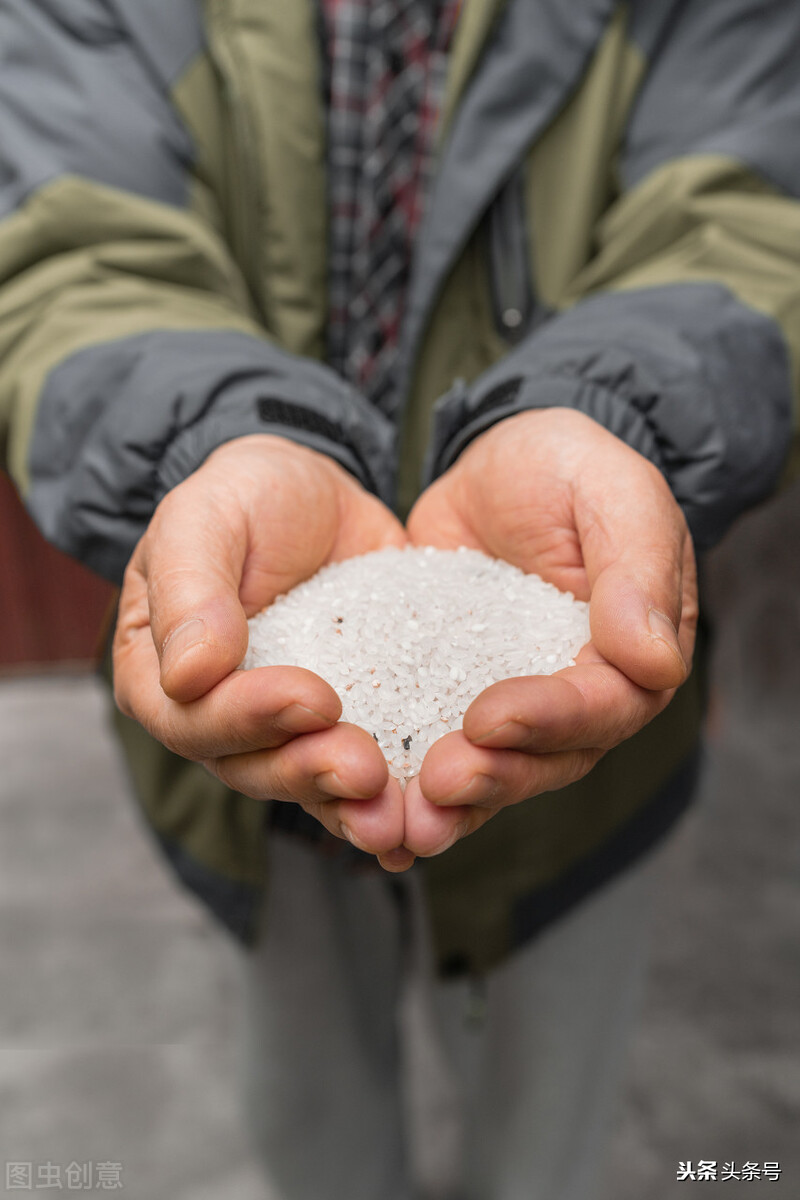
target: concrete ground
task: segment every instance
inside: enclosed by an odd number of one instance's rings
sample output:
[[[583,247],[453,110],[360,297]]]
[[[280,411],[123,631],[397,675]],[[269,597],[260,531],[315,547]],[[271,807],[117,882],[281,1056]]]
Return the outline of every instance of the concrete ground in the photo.
[[[190,898],[172,887],[127,796],[116,749],[106,730],[103,693],[91,677],[8,679],[0,687],[0,1195],[47,1194],[47,1163],[59,1167],[62,1188],[99,1196],[111,1188],[90,1188],[79,1173],[87,1163],[136,1200],[269,1200],[239,1128],[236,1066],[237,991],[234,950]],[[710,562],[705,592],[717,616],[718,636],[709,759],[700,807],[682,825],[670,848],[644,1008],[632,1051],[626,1094],[610,1153],[604,1200],[672,1200],[693,1183],[676,1179],[679,1162],[781,1163],[775,1195],[800,1195],[800,493],[797,489],[742,523]],[[24,1164],[16,1177],[5,1176],[8,1163]],[[750,1180],[758,1195],[773,1183]]]

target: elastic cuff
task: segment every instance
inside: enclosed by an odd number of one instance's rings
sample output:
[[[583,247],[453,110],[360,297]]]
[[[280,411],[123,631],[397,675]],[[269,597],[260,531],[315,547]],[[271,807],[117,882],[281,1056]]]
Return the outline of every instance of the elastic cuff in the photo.
[[[178,434],[168,448],[158,468],[157,477],[156,502],[200,467],[213,451],[222,445],[238,438],[258,434],[270,434],[284,437],[330,457],[350,473],[368,490],[378,493],[378,481],[369,466],[357,452],[342,441],[343,435],[331,421],[317,413],[286,401],[264,397],[251,402],[242,412],[212,414]]]
[[[504,380],[482,396],[471,394],[462,381],[458,381],[447,395],[439,401],[434,411],[433,436],[425,470],[426,485],[450,467],[473,440],[503,419],[527,411],[549,408],[570,408],[589,416],[664,471],[665,466],[659,446],[657,431],[644,413],[606,387],[590,381],[564,375],[534,379],[517,376]]]

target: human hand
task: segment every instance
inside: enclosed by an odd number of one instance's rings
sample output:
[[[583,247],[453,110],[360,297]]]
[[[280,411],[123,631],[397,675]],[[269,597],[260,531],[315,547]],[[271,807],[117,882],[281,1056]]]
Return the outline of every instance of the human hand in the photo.
[[[696,571],[691,538],[682,513],[659,470],[587,416],[571,410],[547,409],[523,413],[502,421],[475,440],[448,471],[423,493],[408,516],[407,529],[411,542],[452,549],[465,544],[533,573],[590,603],[591,642],[576,657],[576,665],[551,675],[500,681],[482,692],[468,707],[461,730],[444,736],[426,754],[419,777],[408,782],[405,794],[405,846],[416,855],[434,855],[482,825],[503,807],[566,785],[584,776],[606,751],[634,734],[666,706],[690,670],[697,619]]]
[[[228,786],[249,796],[298,802],[336,836],[347,836],[394,869],[409,865],[414,856],[403,848],[404,810],[402,793],[373,737],[357,726],[338,722],[343,707],[332,687],[311,671],[285,665],[238,672],[248,644],[247,618],[330,562],[407,542],[404,528],[388,510],[330,458],[280,437],[256,434],[223,445],[160,503],[125,572],[113,649],[115,694],[118,706],[172,751],[202,763]]]

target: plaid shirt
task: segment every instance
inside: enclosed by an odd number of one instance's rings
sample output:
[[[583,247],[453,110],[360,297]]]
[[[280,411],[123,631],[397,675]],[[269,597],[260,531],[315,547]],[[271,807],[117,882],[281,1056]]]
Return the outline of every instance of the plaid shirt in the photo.
[[[328,361],[337,371],[377,405],[384,406],[393,388],[395,362],[413,249],[433,165],[433,139],[444,87],[449,49],[461,0],[319,0],[322,33],[327,63],[328,158],[330,238]]]
[[[320,0],[320,24],[326,52],[330,240],[328,362],[378,406],[392,393],[393,371],[414,242],[433,165],[433,138],[445,81],[448,51],[461,0]],[[271,806],[270,825],[319,844],[326,853],[351,857],[357,867],[373,868],[377,861],[331,835],[298,805],[277,803]]]

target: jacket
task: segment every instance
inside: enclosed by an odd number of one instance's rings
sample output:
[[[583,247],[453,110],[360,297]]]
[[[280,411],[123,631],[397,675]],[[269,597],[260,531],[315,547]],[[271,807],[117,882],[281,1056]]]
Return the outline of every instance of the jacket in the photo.
[[[800,369],[800,10],[792,0],[466,0],[452,53],[433,185],[416,251],[402,337],[398,388],[382,410],[371,406],[325,366],[326,190],[319,38],[314,0],[135,0],[0,0],[0,439],[6,464],[39,528],[59,547],[117,583],[156,503],[225,440],[256,432],[279,433],[330,455],[404,516],[421,488],[449,466],[475,435],[507,416],[537,406],[572,405],[602,423],[664,471],[700,550],[716,542],[736,515],[772,492],[788,467]],[[506,811],[446,854],[423,864],[442,970],[484,970],[654,843],[681,811],[702,708],[697,671],[664,714],[574,786]],[[253,943],[264,884],[265,805],[227,791],[199,767],[169,755],[119,716],[144,816],[179,875],[242,942]]]

